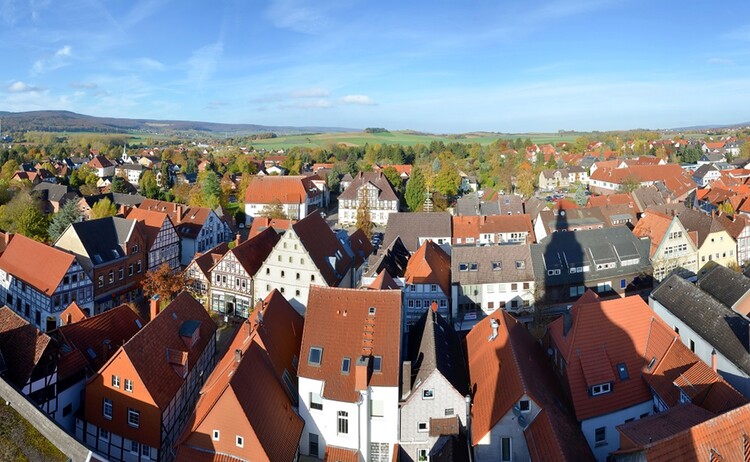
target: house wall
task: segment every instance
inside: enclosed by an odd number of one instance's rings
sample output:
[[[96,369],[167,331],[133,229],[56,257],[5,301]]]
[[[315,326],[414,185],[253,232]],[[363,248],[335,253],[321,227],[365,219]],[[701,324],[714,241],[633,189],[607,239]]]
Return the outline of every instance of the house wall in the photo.
[[[699,268],[709,261],[714,261],[724,266],[728,266],[733,263],[737,263],[737,258],[735,253],[736,247],[736,243],[726,231],[711,233],[707,236],[703,244],[698,250]]]
[[[658,315],[679,334],[681,341],[697,355],[702,361],[710,366],[712,365],[712,352],[715,350],[717,354],[717,370],[722,377],[736,389],[746,397],[750,399],[750,375],[740,369],[730,360],[719,351],[715,349],[709,340],[702,337],[693,329],[659,302],[652,298],[649,298],[649,304],[656,314]]]
[[[500,309],[513,313],[518,313],[524,311],[534,312],[534,297],[536,286],[534,281],[513,282],[478,284],[462,284],[454,282],[452,286],[452,302],[454,323],[457,329],[462,330],[461,323],[466,313],[473,312],[479,309],[483,315],[487,316]],[[467,324],[464,329],[471,327]]]
[[[439,284],[407,284],[403,293],[403,310],[404,314],[403,321],[405,324],[405,331],[408,331],[410,327],[416,323],[426,311],[430,309],[432,302],[438,303],[438,312],[443,318],[452,322],[450,303],[450,294],[445,294]]]
[[[502,438],[510,438],[511,442],[511,461],[522,460],[531,460],[527,443],[524,435],[524,431],[533,421],[541,410],[537,404],[527,396],[525,395],[520,399],[529,400],[529,411],[520,413],[526,421],[526,426],[522,426],[519,422],[518,418],[512,409],[505,414],[486,435],[484,435],[474,447],[475,458],[476,462],[495,461],[501,461],[502,452]]]
[[[148,257],[148,266],[149,270],[154,270],[161,266],[163,263],[167,263],[173,270],[178,268],[180,264],[180,239],[174,227],[169,218],[165,218],[160,230],[154,242],[149,250]]]
[[[619,449],[620,442],[619,433],[616,429],[616,426],[624,424],[629,419],[635,420],[653,414],[653,402],[649,400],[624,409],[607,414],[584,420],[581,423],[581,429],[597,461],[605,462],[609,453]],[[605,441],[596,444],[596,428],[605,427]]]
[[[238,261],[234,253],[230,251],[217,263],[211,271],[210,309],[223,314],[229,313],[247,318],[250,309],[254,306],[253,295],[253,282],[251,277]]]

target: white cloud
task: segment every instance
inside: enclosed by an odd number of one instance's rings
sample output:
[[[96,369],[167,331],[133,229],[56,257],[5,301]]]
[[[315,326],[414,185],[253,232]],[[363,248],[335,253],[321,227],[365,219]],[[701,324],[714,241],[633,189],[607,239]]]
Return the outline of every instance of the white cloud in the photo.
[[[194,51],[187,63],[188,69],[187,73],[189,81],[195,85],[196,89],[200,89],[205,81],[210,80],[216,71],[218,66],[218,62],[223,52],[223,45],[220,41],[213,44],[202,47]]]
[[[333,102],[328,99],[324,98],[320,98],[316,99],[307,99],[292,103],[293,104],[284,104],[279,106],[280,108],[313,109],[323,109],[330,108],[334,106]]]
[[[265,16],[276,28],[288,29],[298,32],[310,34],[315,34],[327,30],[331,20],[326,15],[326,8],[322,5],[315,2],[309,2],[309,5],[305,5],[305,1],[301,0],[273,0],[265,12]]]
[[[39,74],[58,69],[69,64],[69,60],[72,56],[72,46],[66,45],[56,51],[56,52],[51,56],[38,59],[32,66],[32,73]]]
[[[307,89],[302,89],[293,91],[289,94],[293,98],[324,98],[329,96],[329,91],[321,88],[309,88]]]
[[[376,105],[377,103],[368,96],[362,95],[353,94],[351,95],[347,95],[341,98],[341,103],[345,104],[368,105]]]
[[[7,86],[7,91],[11,93],[24,93],[39,92],[43,90],[43,88],[31,85],[21,81],[17,81]]]

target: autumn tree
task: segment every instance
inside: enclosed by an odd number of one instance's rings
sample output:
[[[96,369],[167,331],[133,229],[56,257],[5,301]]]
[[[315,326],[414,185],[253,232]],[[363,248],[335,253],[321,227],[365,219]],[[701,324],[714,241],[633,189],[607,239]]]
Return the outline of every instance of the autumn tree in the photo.
[[[354,227],[361,229],[364,232],[368,239],[371,239],[373,233],[374,225],[371,219],[371,215],[368,196],[366,193],[362,195],[357,211],[357,219]]]
[[[22,234],[28,237],[42,242],[46,242],[48,238],[48,219],[41,211],[38,201],[24,191],[19,191],[8,203],[0,207],[0,229],[10,232]]]
[[[434,189],[445,197],[451,197],[456,195],[461,182],[461,179],[455,166],[448,163],[449,162],[444,162],[440,170],[435,177],[434,182]]]
[[[274,201],[270,203],[265,205],[259,214],[259,216],[271,219],[286,219],[288,218],[285,212],[283,205],[279,199],[274,199]]]
[[[407,205],[412,212],[417,211],[421,208],[424,202],[427,189],[425,179],[421,169],[417,168],[413,168],[411,176],[407,182],[405,192],[405,198]]]
[[[177,294],[187,287],[187,281],[182,272],[178,271],[174,272],[167,263],[163,263],[161,266],[154,270],[147,271],[143,280],[143,290],[147,297],[151,297],[157,294],[163,303],[171,300]]]
[[[126,194],[130,192],[130,189],[125,179],[119,176],[115,176],[112,181],[110,189],[113,193],[124,193]]]
[[[634,175],[630,175],[624,178],[623,178],[622,182],[620,186],[620,191],[626,193],[630,193],[638,189],[641,185],[641,179]]]
[[[110,199],[105,197],[94,204],[91,208],[90,215],[90,219],[94,219],[108,217],[116,215],[117,211],[115,206]]]
[[[535,177],[534,172],[531,166],[528,162],[524,161],[519,167],[518,170],[516,183],[517,191],[527,198],[533,196],[535,189]]]
[[[156,199],[159,197],[160,189],[157,184],[155,174],[150,170],[146,170],[141,176],[139,183],[139,188],[142,194],[147,197],[152,199]]]
[[[734,209],[732,205],[729,201],[726,201],[719,204],[718,209],[721,212],[726,215],[730,215],[734,214]]]
[[[76,201],[67,201],[54,216],[48,229],[49,238],[53,243],[64,232],[71,223],[77,222],[80,218],[81,214]]]

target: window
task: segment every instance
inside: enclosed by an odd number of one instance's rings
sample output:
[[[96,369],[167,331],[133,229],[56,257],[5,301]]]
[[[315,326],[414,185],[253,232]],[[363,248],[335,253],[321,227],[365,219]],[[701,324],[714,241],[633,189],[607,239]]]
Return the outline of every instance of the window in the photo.
[[[690,350],[693,352],[695,352],[695,343],[691,338],[690,343]]]
[[[382,368],[382,356],[374,356],[373,361],[373,371],[378,373],[381,372]]]
[[[150,447],[146,445],[141,445],[141,455],[146,458],[149,458],[149,460],[151,456]]]
[[[219,441],[220,439],[220,431],[218,430],[213,430],[212,435],[212,439],[215,441]]]
[[[105,276],[102,275],[98,276],[98,287],[100,287],[100,288],[104,286],[104,277]]]
[[[472,262],[474,263],[469,263],[469,271],[478,271],[478,263]]]
[[[107,430],[100,428],[99,429],[99,438],[104,441],[109,441],[109,433]]]
[[[136,410],[130,409],[128,409],[128,423],[130,426],[135,428],[139,428],[140,420],[140,412]]]
[[[618,363],[617,366],[617,370],[620,380],[625,380],[629,378],[629,374],[625,363]]]
[[[502,262],[500,261],[494,261],[496,262],[492,262],[492,269],[493,271],[497,271],[502,270]]]
[[[351,360],[349,357],[344,357],[342,361],[342,363],[341,370],[342,374],[349,374],[350,370]]]
[[[309,455],[316,457],[316,459],[319,454],[319,442],[318,435],[313,433],[309,433]]]
[[[523,412],[528,412],[530,409],[530,404],[529,400],[520,400],[519,403],[519,409]]]
[[[511,438],[507,437],[501,438],[500,453],[500,460],[504,462],[511,461]]]
[[[315,275],[311,275],[310,278],[311,282],[314,282],[315,280]]]
[[[270,275],[270,268],[266,268],[266,275]]]
[[[114,282],[114,271],[109,271],[108,274],[108,283],[111,284]]]
[[[380,400],[370,400],[370,417],[384,417],[384,401]]]
[[[348,434],[348,412],[344,411],[338,411],[337,416],[337,430],[338,434]]]
[[[459,271],[463,272],[468,271],[468,264],[464,263],[460,263],[459,266]]]
[[[237,435],[236,438],[236,446],[241,448],[244,447],[244,438],[241,436]]]
[[[310,409],[321,410],[323,410],[323,403],[322,398],[319,394],[315,393],[310,393]]]
[[[119,376],[113,375],[112,376],[112,386],[116,388],[119,388],[120,386],[120,380]]]
[[[139,446],[138,442],[134,441],[131,441],[130,444],[130,452],[134,454],[138,454],[139,450]]]
[[[427,422],[418,422],[418,432],[427,432],[429,428]]]
[[[515,263],[516,269],[525,269],[525,261],[521,260],[517,260]]]
[[[283,270],[281,270],[280,275],[283,279],[285,276],[285,271]]]
[[[124,278],[124,268],[119,268],[118,272],[118,276],[119,280],[123,280]]]
[[[142,265],[141,260],[138,260],[136,266],[136,270],[139,274],[142,270]]]
[[[627,287],[626,279],[621,279],[620,284],[620,288],[623,289]]]
[[[132,264],[131,263],[128,267],[128,276],[133,276],[134,272],[134,268]]]
[[[600,427],[595,429],[595,446],[601,446],[606,445],[606,427]]]
[[[444,412],[445,416],[453,416],[455,413],[454,408],[446,408]]]
[[[417,457],[418,462],[424,462],[428,460],[428,450],[426,449],[418,449],[418,459]]]
[[[369,307],[368,311],[368,315],[370,316],[374,316],[376,312],[376,308],[374,307]]]
[[[318,347],[311,347],[309,352],[308,363],[314,366],[320,366],[322,358],[322,348]]]
[[[107,398],[104,398],[103,403],[103,414],[105,418],[110,420],[112,419],[113,411],[113,401]]]
[[[605,384],[595,385],[591,388],[591,392],[592,396],[594,396],[608,393],[611,391],[611,387],[609,383],[603,383]]]
[[[300,280],[300,273],[296,273],[296,280]]]
[[[425,399],[433,399],[434,397],[434,389],[423,389],[422,392],[422,398]]]
[[[133,389],[133,385],[132,380],[128,379],[125,379],[125,391],[130,392],[132,393]]]

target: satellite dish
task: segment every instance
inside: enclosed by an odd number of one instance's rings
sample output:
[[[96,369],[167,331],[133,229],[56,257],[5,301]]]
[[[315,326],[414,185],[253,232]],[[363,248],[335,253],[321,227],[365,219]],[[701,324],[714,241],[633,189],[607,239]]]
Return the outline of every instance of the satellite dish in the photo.
[[[520,406],[521,405],[517,404],[513,406],[513,412],[516,417],[521,418],[522,418],[522,415],[521,411]]]
[[[517,420],[518,424],[523,428],[525,428],[527,424],[526,419],[523,415],[519,415]]]

